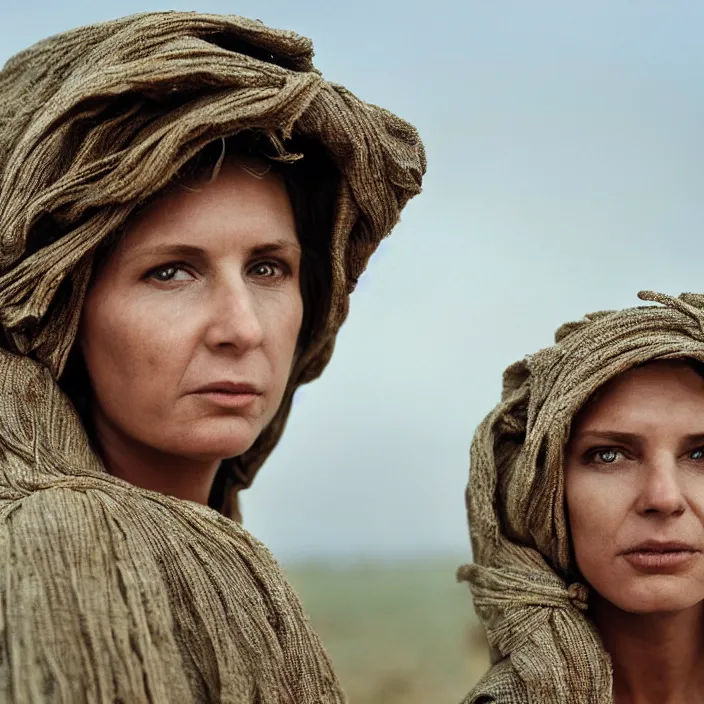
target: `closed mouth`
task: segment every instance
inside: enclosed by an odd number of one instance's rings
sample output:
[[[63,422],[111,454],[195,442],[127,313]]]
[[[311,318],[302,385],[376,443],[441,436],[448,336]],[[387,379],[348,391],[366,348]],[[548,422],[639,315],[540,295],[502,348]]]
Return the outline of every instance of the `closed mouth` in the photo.
[[[232,382],[216,382],[197,389],[194,393],[203,394],[221,394],[242,396],[261,395],[262,392],[256,387],[248,383]]]
[[[694,560],[696,560],[701,551],[688,544],[677,541],[647,541],[626,550],[622,554],[623,558],[634,568],[638,571],[647,574],[668,574],[673,575],[690,569]]]
[[[624,551],[623,555],[634,554],[657,554],[680,553],[697,553],[702,551],[686,543],[675,541],[662,542],[656,541],[647,541]]]

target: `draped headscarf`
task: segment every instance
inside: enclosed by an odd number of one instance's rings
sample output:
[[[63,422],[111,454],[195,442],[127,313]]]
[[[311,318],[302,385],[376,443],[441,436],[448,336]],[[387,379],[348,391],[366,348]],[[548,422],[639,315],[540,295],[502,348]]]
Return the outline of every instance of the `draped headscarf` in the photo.
[[[269,552],[230,518],[238,518],[236,492],[246,487],[281,436],[296,387],[319,376],[331,356],[336,335],[348,312],[348,297],[376,247],[395,225],[406,202],[420,191],[426,154],[414,128],[388,111],[360,100],[313,68],[310,40],[239,17],[169,12],[138,15],[73,30],[41,42],[11,58],[0,73],[0,490],[0,700],[24,702],[257,702],[261,704],[343,701],[327,657]],[[77,414],[57,384],[73,346],[96,252],[139,206],[163,189],[204,146],[250,129],[266,135],[283,160],[296,158],[286,150],[291,137],[316,142],[340,174],[327,251],[330,286],[316,302],[322,312],[294,366],[279,412],[247,453],[226,463],[228,480],[223,513],[134,487],[107,474],[91,448]]]
[[[504,373],[501,403],[482,421],[473,438],[466,500],[474,563],[460,568],[458,578],[469,583],[476,612],[487,632],[493,666],[467,698],[464,703],[495,702],[499,704],[554,704],[569,702],[612,704],[612,665],[589,616],[589,588],[579,577],[571,547],[565,508],[564,455],[574,417],[596,390],[612,378],[636,366],[653,360],[686,358],[704,361],[704,295],[686,293],[677,298],[641,291],[639,298],[661,304],[595,313],[557,329],[554,345],[508,367]]]

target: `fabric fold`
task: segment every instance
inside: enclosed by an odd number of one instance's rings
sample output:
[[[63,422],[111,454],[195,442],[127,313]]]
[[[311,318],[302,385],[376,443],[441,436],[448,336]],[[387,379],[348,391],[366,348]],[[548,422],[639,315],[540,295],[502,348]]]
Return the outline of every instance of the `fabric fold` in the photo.
[[[174,12],[139,15],[76,29],[46,40],[11,58],[0,74],[0,314],[0,322],[13,352],[31,355],[60,377],[76,334],[78,317],[97,246],[121,228],[133,211],[169,183],[182,167],[209,143],[250,129],[267,136],[281,160],[296,159],[301,155],[290,149],[290,140],[310,140],[322,146],[340,174],[334,221],[329,241],[320,244],[327,252],[332,288],[319,303],[324,314],[292,371],[287,399],[267,429],[244,456],[228,460],[230,495],[225,503],[234,519],[240,517],[235,493],[248,486],[282,434],[295,388],[318,377],[330,359],[336,335],[349,310],[348,297],[381,240],[391,232],[408,200],[419,192],[426,165],[424,148],[414,127],[386,110],[364,102],[343,87],[325,80],[312,63],[313,49],[308,39],[240,17]]]
[[[458,577],[469,584],[477,614],[484,627],[492,650],[492,668],[464,702],[478,702],[554,704],[577,701],[592,704],[612,704],[612,664],[589,617],[589,591],[578,572],[571,549],[565,502],[563,463],[573,417],[597,389],[611,379],[633,367],[653,360],[687,358],[704,361],[704,295],[684,294],[677,298],[648,291],[638,294],[642,300],[657,304],[591,314],[579,321],[560,326],[555,336],[555,344],[511,365],[504,373],[501,403],[482,421],[473,438],[466,500],[474,563],[459,570]]]
[[[240,526],[237,492],[247,487],[282,434],[296,388],[323,372],[348,309],[348,298],[373,251],[395,225],[406,202],[419,192],[426,164],[423,146],[413,126],[324,79],[314,65],[310,40],[242,18],[182,12],[143,14],[73,30],[43,41],[11,58],[0,73],[0,380],[0,556],[4,574],[0,590],[0,700],[24,703],[106,703],[341,704],[345,699],[326,654],[281,569],[267,549]],[[185,165],[207,146],[245,132],[255,133],[271,146],[271,159],[291,161],[307,158],[301,144],[321,150],[339,176],[329,237],[317,243],[332,285],[315,302],[315,326],[297,358],[279,412],[246,454],[225,461],[225,499],[219,511],[138,488],[109,475],[92,449],[79,417],[58,384],[76,338],[83,302],[100,246],[118,236],[132,214],[174,180]]]

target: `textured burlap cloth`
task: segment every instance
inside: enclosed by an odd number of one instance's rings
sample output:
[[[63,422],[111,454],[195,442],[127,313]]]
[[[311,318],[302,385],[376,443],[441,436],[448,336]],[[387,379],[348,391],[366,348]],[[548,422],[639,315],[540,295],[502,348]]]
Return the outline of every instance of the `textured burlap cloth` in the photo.
[[[688,358],[704,361],[704,296],[684,293],[679,299],[644,291],[639,298],[660,304],[592,314],[580,321],[562,326],[556,333],[555,344],[509,367],[504,374],[502,400],[480,425],[472,442],[469,480],[466,497],[474,563],[460,568],[458,576],[469,583],[476,612],[485,628],[492,652],[492,667],[464,703],[496,702],[500,704],[610,704],[612,700],[612,664],[589,617],[589,589],[579,579],[570,546],[564,499],[563,457],[574,415],[603,383],[633,367],[655,359]]]
[[[313,66],[310,40],[242,18],[158,12],[73,30],[42,42],[10,59],[0,75],[0,390],[0,700],[22,702],[236,702],[301,704],[344,700],[326,655],[309,626],[297,600],[268,551],[230,518],[238,518],[236,492],[245,487],[280,438],[296,387],[318,376],[330,358],[336,333],[347,315],[348,297],[374,249],[393,228],[406,201],[419,192],[426,159],[416,131],[404,121],[326,81]],[[330,290],[320,303],[325,313],[296,364],[280,411],[249,452],[228,462],[228,484],[222,512],[138,489],[108,475],[91,449],[77,415],[57,384],[73,344],[96,247],[120,227],[137,206],[161,190],[204,145],[251,128],[266,133],[284,157],[290,135],[321,143],[341,175],[329,244]]]

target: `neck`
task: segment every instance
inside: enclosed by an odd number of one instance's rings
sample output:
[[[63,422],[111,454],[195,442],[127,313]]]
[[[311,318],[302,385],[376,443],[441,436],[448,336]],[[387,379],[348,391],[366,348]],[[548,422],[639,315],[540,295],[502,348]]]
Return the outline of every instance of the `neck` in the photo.
[[[704,610],[701,603],[685,610],[647,614],[635,614],[622,611],[602,598],[594,602],[594,620],[605,647],[612,659],[614,676],[614,699],[617,704],[691,704],[704,702]]]
[[[146,445],[124,434],[99,413],[95,413],[93,418],[96,443],[103,463],[108,473],[140,488],[158,492],[162,494],[207,505],[209,497],[220,462],[212,459],[202,460],[187,458],[167,453]]]

